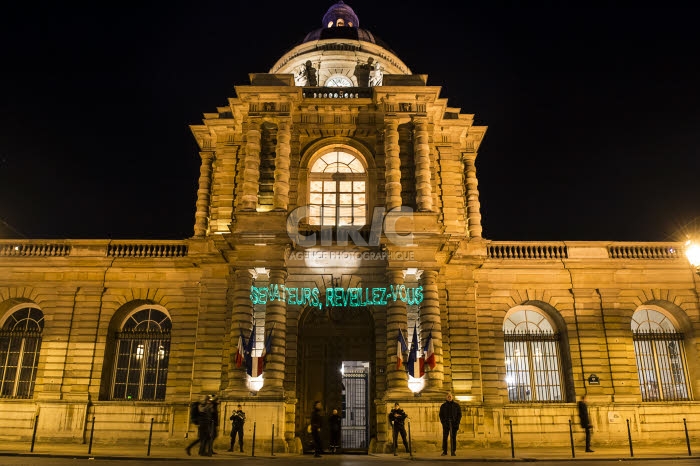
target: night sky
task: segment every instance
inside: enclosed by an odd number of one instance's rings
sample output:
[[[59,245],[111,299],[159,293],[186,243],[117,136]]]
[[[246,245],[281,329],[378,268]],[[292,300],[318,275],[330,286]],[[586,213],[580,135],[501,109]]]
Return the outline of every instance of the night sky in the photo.
[[[485,238],[496,240],[584,240],[661,241],[678,240],[689,227],[700,226],[700,42],[694,9],[628,8],[552,2],[427,2],[420,10],[403,1],[349,1],[364,27],[386,42],[413,72],[428,75],[428,85],[440,86],[450,105],[475,115],[476,124],[489,126],[476,161]],[[267,72],[275,61],[317,27],[332,1],[278,2],[228,2],[195,3],[94,4],[87,7],[26,4],[3,14],[0,35],[3,45],[0,72],[0,219],[26,238],[130,238],[180,239],[192,236],[200,158],[188,125],[201,123],[204,112],[214,112],[234,95],[234,85],[246,85],[250,72]]]

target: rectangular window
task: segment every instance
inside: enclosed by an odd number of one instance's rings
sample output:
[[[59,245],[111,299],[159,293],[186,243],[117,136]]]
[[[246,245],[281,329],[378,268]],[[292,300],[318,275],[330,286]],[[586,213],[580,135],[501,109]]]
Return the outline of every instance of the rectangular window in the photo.
[[[506,332],[504,340],[506,375],[506,380],[509,397],[509,401],[516,403],[539,402],[563,402],[563,388],[561,374],[559,342],[559,334],[547,332]]]
[[[0,385],[0,397],[13,398],[32,398],[38,363],[39,353],[42,339],[39,332],[0,331]]]
[[[161,333],[154,334],[149,332],[122,332],[117,334],[117,347],[111,400],[147,400],[152,401],[165,399],[165,395],[169,358],[170,340],[169,335]]]
[[[634,345],[640,383],[640,389],[643,401],[678,401],[691,399],[689,388],[682,334],[675,332],[654,331],[656,332],[633,332]]]

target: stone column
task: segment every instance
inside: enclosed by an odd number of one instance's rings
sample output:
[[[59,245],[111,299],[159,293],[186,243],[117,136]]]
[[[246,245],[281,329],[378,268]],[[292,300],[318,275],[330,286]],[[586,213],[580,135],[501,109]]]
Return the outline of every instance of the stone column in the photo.
[[[394,302],[388,301],[386,308],[387,345],[386,372],[386,396],[388,399],[396,395],[409,396],[411,392],[408,390],[406,370],[403,366],[397,369],[397,338],[399,329],[403,332],[404,338],[407,338],[406,330],[407,324],[407,310],[405,301],[398,300]],[[388,285],[393,285],[395,288],[404,283],[404,275],[402,270],[391,270],[386,273]],[[404,358],[407,358],[407,353],[404,353]]]
[[[425,342],[429,334],[432,333],[433,342],[436,364],[434,369],[426,371],[426,384],[425,389],[428,391],[434,391],[441,390],[443,385],[444,371],[442,352],[442,337],[440,307],[438,292],[437,280],[438,272],[426,270],[422,272],[421,283],[424,299],[420,308],[421,332],[421,342]]]
[[[398,120],[394,118],[389,118],[385,120],[384,144],[385,162],[385,183],[386,199],[385,206],[387,211],[402,205],[401,192],[400,152],[398,126]]]
[[[468,231],[470,238],[481,238],[482,232],[478,185],[478,180],[476,174],[476,168],[475,163],[476,153],[469,153],[464,155],[465,181],[467,193],[467,207]]]
[[[249,390],[246,383],[246,371],[244,365],[240,368],[235,368],[235,359],[240,332],[243,331],[244,338],[251,334],[253,315],[253,307],[250,297],[250,290],[253,283],[252,277],[250,273],[247,269],[237,269],[234,273],[234,283],[233,304],[230,335],[231,343],[230,365],[228,390],[238,393],[243,393],[247,394]]]
[[[264,383],[261,393],[266,394],[283,394],[284,390],[283,386],[285,373],[286,327],[286,294],[282,292],[282,287],[284,286],[287,275],[286,271],[282,269],[272,269],[269,274],[269,284],[272,286],[277,285],[280,289],[281,300],[268,301],[266,305],[265,316],[265,338],[271,330],[271,350],[267,357],[264,373]]]
[[[200,152],[202,162],[200,168],[199,187],[197,193],[194,233],[195,237],[203,237],[207,234],[211,193],[210,189],[211,185],[212,165],[214,158],[213,152]]]
[[[431,175],[430,147],[429,142],[428,121],[427,117],[413,117],[414,131],[415,174],[416,182],[416,203],[418,211],[432,211],[433,207]]]
[[[258,195],[260,171],[261,133],[259,118],[250,118],[248,122],[248,129],[246,135],[246,152],[244,162],[243,184],[240,208],[243,210],[256,210],[258,202]]]
[[[290,159],[291,147],[290,143],[291,137],[290,123],[287,121],[283,121],[278,124],[276,153],[273,192],[273,209],[286,211],[288,206],[289,200]]]

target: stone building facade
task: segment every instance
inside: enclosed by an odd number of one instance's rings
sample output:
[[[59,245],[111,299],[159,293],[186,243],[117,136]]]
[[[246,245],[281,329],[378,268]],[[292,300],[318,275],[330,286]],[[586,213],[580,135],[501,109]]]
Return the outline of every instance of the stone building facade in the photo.
[[[410,416],[413,445],[423,450],[440,448],[438,410],[448,390],[455,394],[464,414],[458,437],[462,447],[507,444],[512,428],[521,444],[569,444],[569,420],[577,425],[576,400],[587,393],[599,443],[626,443],[628,419],[636,442],[684,442],[684,419],[692,440],[700,438],[700,368],[698,364],[700,312],[698,276],[684,259],[680,244],[593,242],[494,242],[482,237],[476,158],[487,127],[475,125],[473,115],[451,107],[424,75],[415,75],[380,39],[361,27],[351,7],[339,1],[324,16],[323,25],[281,58],[268,73],[251,74],[251,84],[236,86],[236,96],[191,128],[200,148],[201,164],[193,237],[179,241],[59,240],[0,240],[0,439],[28,440],[36,429],[37,441],[85,441],[94,423],[94,442],[144,443],[152,425],[154,442],[177,444],[196,432],[188,417],[188,404],[203,394],[216,394],[221,401],[221,442],[228,443],[229,415],[239,402],[248,414],[247,438],[255,425],[258,444],[274,444],[279,451],[302,452],[313,401],[321,400],[327,412],[336,407],[343,412],[344,448],[386,452],[390,444],[388,410],[398,400]],[[398,359],[398,333],[412,346],[415,328],[420,357],[431,339],[436,365],[425,364],[423,377],[411,377]],[[251,377],[236,361],[240,341],[252,356],[265,358],[262,376]]]

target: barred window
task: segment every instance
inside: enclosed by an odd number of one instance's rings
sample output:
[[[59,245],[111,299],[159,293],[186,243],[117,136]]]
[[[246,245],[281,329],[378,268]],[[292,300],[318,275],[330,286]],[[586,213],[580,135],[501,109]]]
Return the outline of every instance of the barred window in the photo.
[[[26,307],[12,313],[4,323],[0,332],[0,359],[2,366],[0,366],[0,396],[8,398],[31,398],[33,394],[42,339],[41,335],[44,325],[44,315],[38,308]]]
[[[508,314],[503,324],[505,353],[506,381],[510,402],[564,402],[560,349],[560,334],[554,330],[551,324],[542,313],[532,309],[520,309]]]
[[[135,312],[128,317],[122,326],[121,331],[116,333],[116,350],[110,399],[115,400],[141,400],[152,401],[165,399],[166,384],[167,380],[170,343],[171,319],[163,312],[149,307]]]
[[[334,151],[321,156],[311,166],[309,178],[309,214],[308,221],[310,225],[331,226],[362,226],[366,224],[367,216],[367,176],[365,166],[355,155],[342,151]]]
[[[634,346],[641,392],[643,401],[674,401],[691,399],[689,387],[684,348],[684,335],[679,332],[669,318],[661,312],[651,309],[638,309],[633,315],[631,324],[633,333]]]

